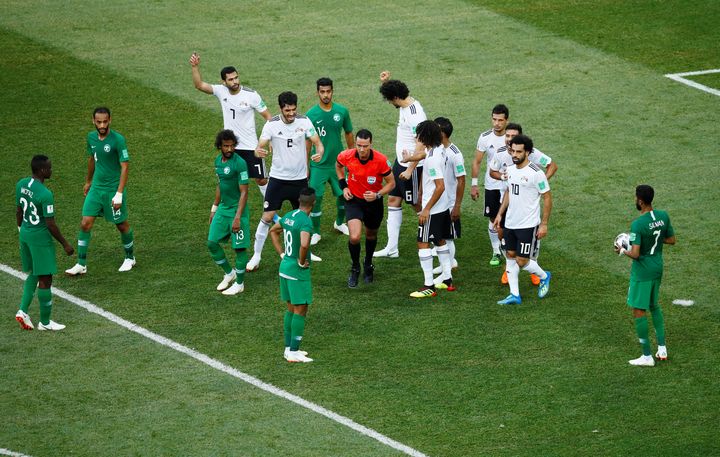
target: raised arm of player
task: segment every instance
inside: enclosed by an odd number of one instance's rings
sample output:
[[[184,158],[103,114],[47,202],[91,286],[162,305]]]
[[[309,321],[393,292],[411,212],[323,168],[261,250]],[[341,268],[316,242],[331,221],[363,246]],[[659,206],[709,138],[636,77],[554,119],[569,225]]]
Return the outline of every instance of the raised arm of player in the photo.
[[[193,83],[196,89],[197,89],[208,94],[213,94],[213,90],[211,85],[203,81],[202,78],[199,67],[200,61],[200,56],[195,51],[191,56],[189,60],[191,67]]]
[[[476,183],[479,175],[480,165],[484,157],[485,152],[477,149],[476,150],[471,169],[471,179],[472,177],[471,186],[471,196],[472,200],[476,201],[480,194],[478,185],[474,183]]]

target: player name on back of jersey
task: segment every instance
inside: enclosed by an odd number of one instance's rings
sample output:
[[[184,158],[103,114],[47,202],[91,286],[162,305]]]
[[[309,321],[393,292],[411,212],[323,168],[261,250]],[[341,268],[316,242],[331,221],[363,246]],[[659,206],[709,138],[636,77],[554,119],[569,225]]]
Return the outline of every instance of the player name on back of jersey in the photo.
[[[23,187],[21,189],[21,193],[27,195],[31,198],[33,198],[33,191],[30,190],[30,189]]]
[[[653,221],[649,223],[648,227],[651,229],[665,226],[665,224],[663,220],[656,220],[658,221]]]

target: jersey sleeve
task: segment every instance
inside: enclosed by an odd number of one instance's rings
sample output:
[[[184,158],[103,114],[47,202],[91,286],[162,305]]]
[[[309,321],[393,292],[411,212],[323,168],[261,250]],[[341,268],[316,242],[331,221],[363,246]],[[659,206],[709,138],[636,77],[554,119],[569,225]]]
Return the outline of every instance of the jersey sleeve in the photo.
[[[549,191],[550,191],[550,187],[546,177],[544,173],[540,172],[536,172],[536,185],[537,191],[541,194],[543,194]]]
[[[637,219],[631,224],[631,228],[629,236],[630,245],[641,245],[641,238],[640,233],[642,224]]]
[[[417,109],[414,114],[411,112],[407,119],[407,124],[411,127],[413,134],[415,134],[417,125],[423,121],[427,120],[427,116],[421,106],[420,109]]]
[[[303,222],[299,230],[301,232],[307,232],[311,234],[313,233],[313,226],[312,221],[310,217],[305,217],[304,219],[303,217]]]
[[[237,181],[239,185],[247,185],[249,181],[249,178],[247,164],[244,159],[236,155],[237,160],[236,161],[236,168],[238,176],[238,181]]]
[[[442,169],[441,162],[438,157],[433,156],[430,161],[426,159],[424,173],[427,172],[429,177],[433,180],[442,179],[444,178]]]
[[[267,111],[267,107],[265,103],[259,93],[255,93],[255,99],[252,101],[254,102],[252,106],[253,108],[256,112],[261,113],[265,111]]]
[[[491,170],[496,171],[500,171],[502,167],[501,161],[499,159],[499,154],[495,154],[492,159],[489,163],[488,166]]]
[[[42,216],[46,218],[54,218],[54,199],[53,194],[48,190],[43,196],[41,202],[42,206],[41,211]]]
[[[272,132],[271,128],[270,121],[267,121],[264,125],[263,127],[259,138],[262,140],[270,141],[272,136]]]
[[[552,162],[551,158],[539,150],[534,148],[532,152],[529,156],[529,160],[534,163],[544,168],[545,168]]]
[[[381,175],[383,176],[387,176],[392,173],[392,169],[391,168],[390,163],[386,156],[382,155],[381,162],[383,163],[380,165]]]
[[[466,172],[464,164],[464,158],[462,153],[454,153],[452,157],[453,157],[453,162],[454,166],[453,168],[455,177],[465,176]]]
[[[483,153],[487,151],[487,146],[482,135],[483,134],[481,134],[478,139],[476,146],[476,149],[479,151],[483,152]]]
[[[342,151],[339,155],[338,153],[337,161],[340,165],[345,166],[346,166],[349,154],[350,149]]]
[[[88,156],[92,156],[93,154],[93,153],[90,141],[90,133],[89,133],[86,138],[86,152]]]
[[[219,99],[222,97],[223,93],[222,89],[226,87],[222,85],[212,84],[214,85],[211,85],[213,91],[213,95],[217,98]]]
[[[118,134],[116,138],[117,138],[117,142],[116,146],[118,150],[118,157],[120,162],[129,162],[129,156],[127,148],[125,139],[122,135]]]
[[[308,117],[304,120],[306,121],[306,125],[305,138],[309,139],[317,134],[314,126],[312,122]]]

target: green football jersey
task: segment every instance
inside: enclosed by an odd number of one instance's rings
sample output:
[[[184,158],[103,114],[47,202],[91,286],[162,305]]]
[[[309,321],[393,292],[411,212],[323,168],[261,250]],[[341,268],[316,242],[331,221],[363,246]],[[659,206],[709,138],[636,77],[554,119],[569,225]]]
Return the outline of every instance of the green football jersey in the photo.
[[[25,242],[30,244],[43,245],[53,244],[53,240],[46,224],[45,218],[54,217],[54,201],[52,192],[41,182],[31,177],[20,179],[16,186],[16,205],[22,208],[23,212],[23,219],[20,231],[20,239]]]
[[[642,215],[631,223],[630,245],[640,245],[640,258],[632,260],[631,279],[637,281],[647,281],[661,278],[663,273],[663,259],[662,252],[664,239],[674,235],[674,231],[667,213],[661,210],[652,210]]]
[[[311,167],[315,167],[334,168],[338,154],[345,149],[343,145],[343,141],[344,133],[351,132],[353,129],[348,109],[342,105],[334,102],[330,111],[324,111],[318,104],[313,107],[305,114],[312,122],[318,134],[325,149],[322,160],[318,163],[311,161],[310,163]],[[314,145],[311,154],[315,153]]]
[[[312,235],[313,229],[312,221],[308,215],[300,209],[296,209],[286,214],[280,219],[280,223],[283,229],[285,254],[280,264],[279,271],[280,275],[289,279],[305,280],[310,281],[310,268],[301,268],[298,264],[298,260],[301,243],[301,232],[306,232]],[[310,250],[309,248],[306,259],[310,261]]]
[[[239,185],[243,185],[248,184],[248,171],[246,162],[238,154],[234,154],[231,158],[225,161],[221,152],[216,158],[214,164],[220,191],[220,203],[217,210],[229,216],[234,216],[237,210],[240,193]],[[248,205],[245,205],[241,216],[248,216]]]
[[[122,135],[115,131],[110,129],[106,137],[102,140],[99,139],[99,135],[97,131],[89,132],[87,136],[87,154],[94,157],[95,163],[95,169],[92,181],[93,186],[109,189],[117,189],[120,180],[121,168],[120,162],[129,162],[129,157],[126,144],[125,139]]]

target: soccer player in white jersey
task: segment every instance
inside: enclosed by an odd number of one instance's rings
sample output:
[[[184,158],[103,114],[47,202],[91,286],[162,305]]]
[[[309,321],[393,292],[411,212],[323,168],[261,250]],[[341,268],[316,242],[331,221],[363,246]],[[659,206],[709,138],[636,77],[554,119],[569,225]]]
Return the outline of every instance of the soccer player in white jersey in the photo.
[[[486,157],[486,171],[484,179],[484,215],[489,218],[488,231],[493,253],[489,263],[493,266],[500,266],[501,248],[500,239],[493,223],[501,203],[501,197],[502,183],[498,180],[491,177],[489,173],[489,165],[499,149],[505,146],[505,131],[509,116],[509,108],[502,104],[498,104],[492,110],[491,116],[492,120],[492,128],[482,133],[479,137],[471,171],[471,198],[476,201],[479,197],[478,178],[481,161]]]
[[[418,298],[432,297],[437,295],[436,288],[446,289],[451,291],[455,290],[452,282],[451,269],[452,260],[446,241],[451,238],[452,224],[450,216],[450,200],[445,191],[445,171],[446,151],[442,143],[442,135],[440,126],[436,122],[427,120],[417,125],[417,138],[415,152],[411,154],[405,152],[403,159],[409,163],[424,159],[424,172],[422,176],[422,183],[423,187],[421,209],[418,213],[418,232],[417,236],[418,254],[424,277],[424,284],[420,289],[411,293],[409,297]],[[439,285],[434,283],[433,276],[433,260],[431,244],[435,246],[442,268],[442,280]]]
[[[546,177],[549,181],[556,172],[558,168],[557,164],[548,156],[534,147],[532,152],[528,156],[529,160],[544,169]],[[512,165],[512,159],[507,149],[496,154],[495,165],[490,164],[490,174],[493,178],[503,180],[507,179],[504,173],[506,167]],[[522,125],[515,123],[508,123],[506,127],[505,139],[508,149],[511,140],[516,136],[522,133]],[[536,286],[540,284],[540,279],[536,274],[531,274],[531,283]],[[540,246],[539,240],[532,257],[536,261],[539,254]],[[501,278],[501,284],[508,284],[507,273],[508,272],[504,271]],[[502,241],[502,226],[498,232]]]
[[[464,195],[466,177],[466,172],[463,155],[459,148],[451,142],[450,137],[453,131],[453,126],[450,120],[444,117],[439,117],[433,120],[440,126],[442,137],[442,145],[445,149],[446,158],[444,172],[445,192],[449,200],[450,217],[452,223],[450,237],[446,241],[450,255],[452,268],[457,268],[458,264],[455,258],[455,240],[461,237],[461,224],[460,220],[462,200]],[[436,287],[442,287],[441,283],[448,279],[440,275],[435,281]],[[442,274],[442,264],[433,270],[433,274]]]
[[[262,251],[275,215],[285,200],[289,201],[294,209],[298,209],[300,191],[308,186],[308,156],[310,152],[304,140],[309,139],[316,151],[309,159],[319,163],[324,153],[324,147],[311,121],[305,116],[297,114],[297,95],[291,92],[283,92],[278,97],[280,114],[271,118],[263,127],[255,154],[262,159],[268,155],[268,144],[272,149],[272,160],[269,175],[269,181],[263,205],[264,211],[256,230],[253,256],[246,266],[246,271],[254,271],[259,267]],[[311,256],[311,260],[320,260]]]
[[[529,273],[538,275],[541,280],[538,289],[538,296],[543,299],[549,291],[551,273],[543,270],[531,256],[537,241],[547,235],[549,219],[552,207],[552,197],[547,179],[541,168],[529,161],[528,156],[533,149],[533,141],[525,135],[518,135],[510,141],[510,153],[514,164],[506,169],[507,189],[503,197],[502,203],[494,222],[496,229],[500,227],[504,216],[505,217],[503,233],[507,258],[506,269],[511,294],[497,304],[510,305],[521,303],[518,281],[520,267]],[[542,212],[540,205],[541,196],[543,201]]]
[[[395,258],[399,256],[398,245],[399,236],[402,220],[402,201],[414,206],[416,211],[420,210],[418,204],[422,175],[423,162],[410,162],[406,168],[403,164],[403,151],[414,152],[416,145],[416,126],[427,118],[423,108],[419,102],[409,95],[409,90],[406,84],[401,81],[390,79],[390,73],[384,70],[380,76],[382,82],[380,92],[385,100],[399,110],[399,119],[397,127],[396,148],[396,161],[392,167],[396,185],[388,196],[388,214],[387,221],[388,241],[386,247],[374,253],[374,257],[391,257]]]
[[[197,53],[193,53],[190,58],[193,82],[196,89],[216,97],[222,106],[224,129],[232,130],[238,140],[236,151],[247,163],[249,177],[254,178],[263,197],[267,187],[267,180],[265,170],[264,160],[255,156],[254,153],[258,143],[254,112],[260,114],[266,121],[270,120],[271,115],[260,95],[252,89],[241,85],[237,70],[233,66],[223,67],[220,73],[222,84],[210,84],[203,81],[199,68],[200,62],[200,57]]]

